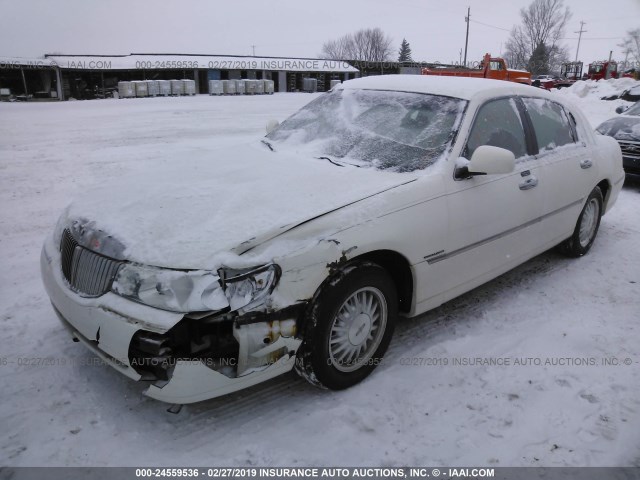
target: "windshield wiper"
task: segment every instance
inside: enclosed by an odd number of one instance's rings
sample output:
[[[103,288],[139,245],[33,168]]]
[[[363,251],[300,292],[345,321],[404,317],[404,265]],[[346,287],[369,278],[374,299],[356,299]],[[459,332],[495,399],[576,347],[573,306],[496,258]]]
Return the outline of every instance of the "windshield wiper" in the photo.
[[[262,143],[266,145],[273,153],[275,150],[271,143],[263,139],[262,138],[261,143]]]
[[[345,164],[348,165],[359,168],[361,168],[361,165],[353,164],[355,163],[344,162],[340,161],[342,163],[338,163],[339,161],[336,161],[326,156],[320,156],[315,158],[327,160],[333,164],[340,167],[345,167]]]
[[[326,160],[335,165],[339,167],[343,167],[345,166],[339,163],[326,156],[320,156],[315,158],[320,159]]]

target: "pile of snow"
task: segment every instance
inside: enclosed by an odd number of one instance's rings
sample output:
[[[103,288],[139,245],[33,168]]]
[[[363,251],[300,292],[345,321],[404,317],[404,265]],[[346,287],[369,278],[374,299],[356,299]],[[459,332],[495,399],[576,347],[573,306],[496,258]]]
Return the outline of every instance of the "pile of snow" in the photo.
[[[626,90],[635,86],[639,85],[639,82],[631,78],[621,78],[619,79],[577,81],[574,85],[565,90],[573,95],[583,98],[589,96],[594,96],[600,98],[619,95]]]
[[[570,87],[553,91],[554,94],[561,95],[579,107],[585,114],[594,128],[604,121],[617,115],[615,111],[619,105],[629,106],[633,103],[619,99],[608,101],[600,100],[604,97],[616,96],[629,89],[635,87],[640,86],[640,82],[629,78],[622,78],[620,79],[578,81]]]

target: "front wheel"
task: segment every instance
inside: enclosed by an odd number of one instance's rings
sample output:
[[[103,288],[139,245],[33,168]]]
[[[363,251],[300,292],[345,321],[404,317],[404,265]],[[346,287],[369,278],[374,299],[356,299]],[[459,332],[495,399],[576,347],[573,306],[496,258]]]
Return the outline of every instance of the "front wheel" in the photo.
[[[297,372],[313,384],[335,390],[347,388],[363,380],[380,364],[391,339],[397,314],[397,295],[394,283],[387,272],[382,267],[370,262],[357,262],[346,266],[327,281],[315,299],[307,316],[303,342],[300,348],[296,365]]]
[[[590,249],[596,237],[599,228],[603,207],[603,197],[599,187],[595,187],[589,196],[578,219],[577,223],[572,236],[561,244],[560,248],[563,253],[571,257],[579,257],[585,255]]]

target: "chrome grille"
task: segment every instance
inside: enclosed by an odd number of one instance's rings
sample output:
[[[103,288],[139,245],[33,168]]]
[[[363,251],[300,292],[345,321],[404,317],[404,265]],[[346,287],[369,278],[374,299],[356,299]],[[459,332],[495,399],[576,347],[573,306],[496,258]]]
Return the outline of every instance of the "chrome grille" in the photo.
[[[634,158],[640,158],[640,143],[635,142],[618,141],[621,148],[623,156]]]
[[[64,276],[74,291],[87,296],[99,296],[108,293],[119,268],[124,263],[96,253],[80,245],[71,234],[69,230],[64,230],[60,246],[62,271]]]

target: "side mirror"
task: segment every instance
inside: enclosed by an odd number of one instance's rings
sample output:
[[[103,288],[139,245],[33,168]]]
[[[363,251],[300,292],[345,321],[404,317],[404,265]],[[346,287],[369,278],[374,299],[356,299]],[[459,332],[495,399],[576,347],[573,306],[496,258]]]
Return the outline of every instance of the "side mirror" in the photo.
[[[503,148],[492,146],[484,145],[477,148],[474,152],[470,161],[463,169],[468,170],[465,172],[460,172],[463,177],[468,176],[482,175],[503,174],[512,172],[515,168],[515,155],[509,150]]]
[[[274,131],[280,124],[279,121],[275,120],[276,119],[272,119],[268,121],[266,125],[266,133],[267,135]]]
[[[628,110],[628,107],[624,106],[621,105],[616,108],[615,111],[618,114],[620,114]]]

